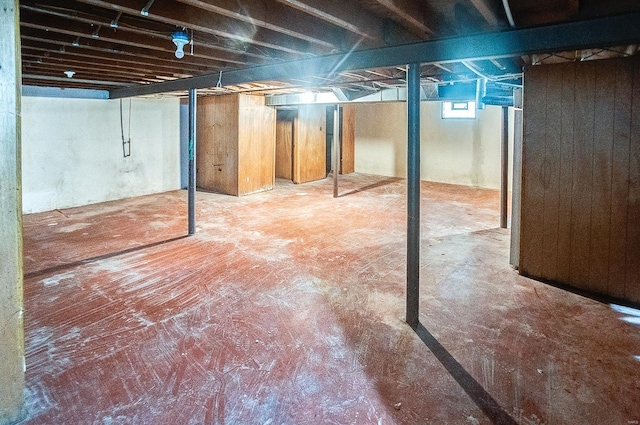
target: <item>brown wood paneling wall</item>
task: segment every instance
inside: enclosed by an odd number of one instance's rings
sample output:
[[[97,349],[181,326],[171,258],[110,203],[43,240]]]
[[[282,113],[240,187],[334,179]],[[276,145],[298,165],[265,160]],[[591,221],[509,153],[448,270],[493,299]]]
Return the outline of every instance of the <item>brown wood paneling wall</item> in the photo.
[[[236,94],[228,96],[213,96],[198,98],[196,127],[197,132],[196,155],[197,173],[196,171],[197,186],[204,189],[232,195],[238,195],[238,148],[239,98]]]
[[[272,189],[275,181],[275,110],[265,105],[264,97],[260,96],[236,95],[212,96],[198,99],[197,118],[197,186],[204,189],[237,196]]]
[[[305,105],[298,108],[298,114],[294,124],[294,183],[302,183],[322,179],[326,177],[326,107],[323,105]]]
[[[355,105],[346,104],[341,107],[342,114],[341,129],[341,147],[340,151],[341,157],[341,165],[340,174],[349,174],[355,172]]]
[[[585,290],[640,302],[640,57],[542,66],[529,66],[525,71],[524,118],[524,138],[522,156],[522,191],[519,268],[523,274],[567,284]]]
[[[240,95],[239,123],[238,194],[243,195],[272,189],[275,183],[275,148],[276,126],[276,109],[266,106],[264,96],[258,96]]]
[[[280,178],[293,180],[293,146],[294,120],[296,115],[296,111],[290,110],[277,111],[276,134],[276,178]]]

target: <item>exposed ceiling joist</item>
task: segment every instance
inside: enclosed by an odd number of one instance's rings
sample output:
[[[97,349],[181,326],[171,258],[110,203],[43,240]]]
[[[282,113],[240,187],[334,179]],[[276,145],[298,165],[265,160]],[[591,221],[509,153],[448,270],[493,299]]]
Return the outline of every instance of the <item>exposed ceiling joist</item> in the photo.
[[[427,20],[424,13],[423,6],[423,2],[416,0],[375,0],[376,3],[389,11],[394,17],[393,19],[405,26],[421,40],[434,35],[434,32],[426,22]]]
[[[29,11],[23,11],[25,19],[21,26],[25,28],[31,28],[46,31],[53,34],[63,34],[82,38],[83,40],[76,40],[78,44],[82,43],[88,46],[92,45],[92,40],[96,39],[92,34],[94,24],[78,24],[66,19],[58,18],[54,21]],[[169,35],[156,36],[148,35],[137,35],[133,38],[128,36],[126,32],[104,30],[96,40],[107,42],[143,49],[153,50],[172,54],[175,48]],[[231,54],[217,49],[213,49],[206,45],[197,45],[192,56],[221,63],[225,63],[245,66],[260,65],[264,60],[248,61],[246,57],[236,54]]]
[[[176,0],[182,3],[253,25],[307,41],[331,49],[341,49],[343,34],[337,27],[312,20],[309,16],[294,9],[290,9],[276,2],[264,0],[253,0],[242,4],[235,0]],[[281,19],[286,15],[288,19]]]
[[[119,86],[126,87],[131,84],[127,82],[119,82],[96,80],[73,79],[74,83],[82,83],[92,85],[102,85],[106,86],[115,87]],[[61,82],[70,81],[71,79],[66,77],[62,77],[48,76],[39,75],[23,74],[23,78],[29,80],[54,81]]]
[[[296,78],[304,79],[313,76],[330,76],[342,71],[366,69],[412,63],[432,64],[468,60],[491,59],[516,56],[540,52],[549,52],[596,47],[633,44],[640,42],[640,12],[586,21],[564,23],[542,27],[517,29],[501,32],[428,41],[407,45],[381,48],[364,51],[356,51],[346,55],[332,55],[232,71],[225,73],[222,83],[226,85],[268,80],[284,80]],[[214,87],[218,80],[218,74],[184,79],[163,83],[113,90],[109,95],[114,98],[153,94],[198,88]]]
[[[328,49],[313,48],[308,42],[294,37],[276,33],[272,31],[258,28],[256,26],[231,19],[190,6],[184,5],[176,6],[165,0],[154,5],[147,15],[148,19],[216,36],[226,40],[229,45],[235,45],[239,44],[254,45],[274,51],[273,56],[278,56],[275,52],[279,52],[297,57],[306,56],[310,52],[320,53]],[[140,15],[140,10],[132,6],[129,0],[76,0],[82,3],[109,9],[131,15]]]
[[[384,40],[384,20],[380,17],[368,11],[356,7],[350,2],[346,2],[339,0],[275,0],[281,3],[313,16],[334,25],[342,28],[364,38],[367,42],[381,45]]]
[[[487,0],[470,0],[471,3],[482,16],[491,27],[495,27],[498,26],[499,21],[497,13],[493,9],[493,8]]]

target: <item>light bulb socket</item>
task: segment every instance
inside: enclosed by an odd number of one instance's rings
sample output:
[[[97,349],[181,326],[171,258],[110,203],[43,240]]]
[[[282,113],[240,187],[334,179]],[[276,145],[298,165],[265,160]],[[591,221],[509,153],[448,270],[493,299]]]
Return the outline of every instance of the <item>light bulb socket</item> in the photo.
[[[189,39],[188,35],[186,31],[177,31],[172,34],[172,40],[176,47],[175,56],[180,59],[180,58],[184,57],[184,53],[183,49],[185,45],[189,43]]]

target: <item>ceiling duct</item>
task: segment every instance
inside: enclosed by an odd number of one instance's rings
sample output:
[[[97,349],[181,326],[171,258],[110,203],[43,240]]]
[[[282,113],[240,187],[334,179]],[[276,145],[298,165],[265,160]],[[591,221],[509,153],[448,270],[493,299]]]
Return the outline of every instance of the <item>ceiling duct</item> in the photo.
[[[476,81],[472,81],[470,82],[457,82],[440,85],[438,87],[438,96],[441,100],[462,101],[476,101],[477,85]]]
[[[339,101],[343,102],[347,102],[355,100],[378,92],[378,90],[374,89],[369,89],[357,90],[342,88],[332,88],[332,91]]]

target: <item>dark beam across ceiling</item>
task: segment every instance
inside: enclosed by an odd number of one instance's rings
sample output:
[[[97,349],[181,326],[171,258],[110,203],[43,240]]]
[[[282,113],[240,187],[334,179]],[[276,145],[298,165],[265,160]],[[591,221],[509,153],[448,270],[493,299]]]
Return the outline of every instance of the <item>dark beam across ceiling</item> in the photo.
[[[342,71],[367,69],[417,63],[429,64],[471,60],[492,59],[524,55],[542,52],[552,52],[640,43],[640,12],[625,15],[545,26],[427,41],[400,46],[386,47],[343,54],[330,55],[230,71],[223,74],[222,85],[238,84],[272,80],[302,79],[315,76],[330,77]],[[118,98],[187,90],[193,88],[207,88],[216,86],[219,76],[217,73],[161,83],[113,90],[109,93],[111,98]]]

